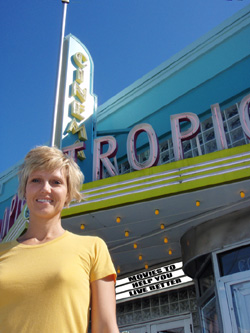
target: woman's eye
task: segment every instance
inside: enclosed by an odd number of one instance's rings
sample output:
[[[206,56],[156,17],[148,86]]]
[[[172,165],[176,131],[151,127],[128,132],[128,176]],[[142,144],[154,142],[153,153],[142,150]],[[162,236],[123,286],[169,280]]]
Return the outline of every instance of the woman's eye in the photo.
[[[35,178],[30,181],[34,183],[40,182],[38,181],[40,180]]]
[[[56,185],[60,185],[62,183],[58,180],[54,180],[54,184]]]

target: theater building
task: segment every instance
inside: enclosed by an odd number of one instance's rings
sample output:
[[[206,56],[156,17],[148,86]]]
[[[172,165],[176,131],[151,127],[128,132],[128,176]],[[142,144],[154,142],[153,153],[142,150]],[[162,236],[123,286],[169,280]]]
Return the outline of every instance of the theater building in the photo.
[[[118,323],[121,332],[139,333],[174,332],[250,332],[249,310],[250,306],[250,82],[250,6],[247,6],[204,36],[98,107],[93,92],[93,62],[85,46],[72,35],[65,37],[63,83],[60,89],[62,116],[58,121],[57,134],[60,138],[62,150],[76,159],[86,176],[84,187],[85,200],[80,203],[71,202],[70,208],[63,210],[62,221],[64,228],[82,235],[98,235],[106,241],[118,274],[116,289]],[[17,185],[16,175],[18,169],[17,165],[1,175],[0,207],[2,212],[1,239],[5,241],[15,238],[26,228],[28,217],[26,205],[15,196]]]

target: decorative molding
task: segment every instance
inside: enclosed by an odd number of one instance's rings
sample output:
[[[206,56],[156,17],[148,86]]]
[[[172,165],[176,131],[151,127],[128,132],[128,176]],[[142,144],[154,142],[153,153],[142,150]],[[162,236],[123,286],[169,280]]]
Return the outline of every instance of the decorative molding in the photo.
[[[98,107],[96,117],[97,115],[97,121],[100,121],[111,115],[113,112],[127,104],[147,91],[183,68],[212,49],[250,24],[250,5],[243,9],[197,40],[147,74],[119,93]]]

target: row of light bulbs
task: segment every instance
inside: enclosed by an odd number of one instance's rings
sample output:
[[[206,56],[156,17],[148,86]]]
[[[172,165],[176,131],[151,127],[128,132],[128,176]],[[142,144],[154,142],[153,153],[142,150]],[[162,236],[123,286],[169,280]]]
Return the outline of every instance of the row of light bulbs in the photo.
[[[118,275],[119,274],[121,273],[121,269],[119,265],[116,270]],[[144,265],[144,268],[147,270],[149,267],[147,263]],[[138,255],[140,256],[138,257],[140,261],[143,259],[142,255]],[[169,250],[169,255],[172,255],[172,250]]]
[[[138,257],[139,261],[142,261],[143,260],[143,256],[140,254]],[[169,249],[168,254],[171,255],[172,255],[172,251],[173,250]],[[147,263],[144,265],[145,269],[149,269],[147,268],[149,267]],[[120,273],[120,268],[118,265],[117,272],[118,273]]]
[[[246,195],[244,191],[240,191],[240,196],[241,198],[245,198],[245,194]],[[198,208],[201,204],[202,203],[198,200],[197,199],[195,203]],[[116,217],[116,222],[119,223],[121,222],[121,217]],[[159,209],[155,209],[155,215],[159,215],[160,212]],[[85,229],[85,225],[83,224],[81,224],[80,229],[83,230]],[[129,236],[129,232],[127,231],[125,231],[125,237],[128,237]],[[164,224],[161,224],[160,227],[162,229],[166,228],[165,227]]]
[[[159,215],[160,212],[159,209],[155,209],[155,215]],[[117,268],[117,274],[120,274],[121,270],[119,265]],[[119,223],[121,222],[121,218],[119,217],[117,217],[116,220],[117,223]],[[125,237],[129,237],[129,231],[125,231]],[[133,245],[134,249],[137,249],[138,245],[139,244],[135,243]],[[138,257],[139,261],[142,261],[143,257],[141,254]],[[165,229],[165,225],[163,224],[161,224],[160,227],[162,230]],[[168,243],[168,238],[166,237],[164,237],[164,243]],[[145,269],[148,269],[149,267],[147,263],[144,265]],[[172,256],[172,251],[170,248],[168,252],[170,256],[171,254]]]
[[[240,196],[241,198],[245,198],[245,193],[244,191],[240,191]],[[202,203],[198,200],[197,199],[195,203],[198,208],[201,204]],[[159,209],[155,209],[154,213],[156,214],[154,215],[159,215],[160,212]],[[116,217],[116,222],[119,223],[121,222],[121,217]],[[80,229],[83,230],[85,229],[85,225],[83,224],[81,224]],[[160,225],[161,230],[163,230],[165,229],[165,225],[163,224]],[[125,237],[129,237],[129,231],[125,231]],[[138,245],[139,244],[135,243],[133,245],[134,249],[137,249]],[[141,262],[143,258],[144,257],[140,254],[138,258]],[[166,237],[164,237],[164,243],[168,243],[168,238]],[[119,266],[117,268],[117,273],[120,274],[121,270]],[[168,252],[170,256],[171,254],[172,256],[172,251],[170,248]],[[145,264],[145,269],[148,269],[148,264]]]
[[[240,191],[240,196],[241,198],[245,198],[245,193],[244,191]],[[198,208],[201,204],[202,203],[198,200],[197,199],[195,203]],[[155,215],[159,215],[160,212],[159,209],[155,209]],[[117,217],[116,220],[117,223],[120,223],[121,222],[121,218],[119,217]],[[161,225],[161,229],[164,229],[164,227],[162,227],[163,226],[165,226],[161,224]]]
[[[241,198],[245,198],[245,194],[246,195],[244,191],[240,191],[240,196]],[[199,200],[196,200],[196,206],[199,207],[201,203]]]

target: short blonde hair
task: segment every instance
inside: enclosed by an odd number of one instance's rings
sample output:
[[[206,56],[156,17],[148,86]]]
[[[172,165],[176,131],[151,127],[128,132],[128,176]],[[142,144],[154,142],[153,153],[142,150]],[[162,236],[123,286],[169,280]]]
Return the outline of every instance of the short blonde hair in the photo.
[[[33,172],[39,170],[51,171],[52,172],[57,169],[63,169],[67,180],[68,198],[64,206],[68,206],[73,199],[79,202],[83,198],[80,192],[80,188],[82,183],[83,183],[84,177],[78,165],[74,161],[74,160],[67,155],[65,155],[62,151],[55,147],[42,146],[38,146],[30,151],[26,156],[24,162],[21,166],[19,173],[19,182],[18,195],[21,199],[25,199],[25,194],[27,182],[29,175]]]

